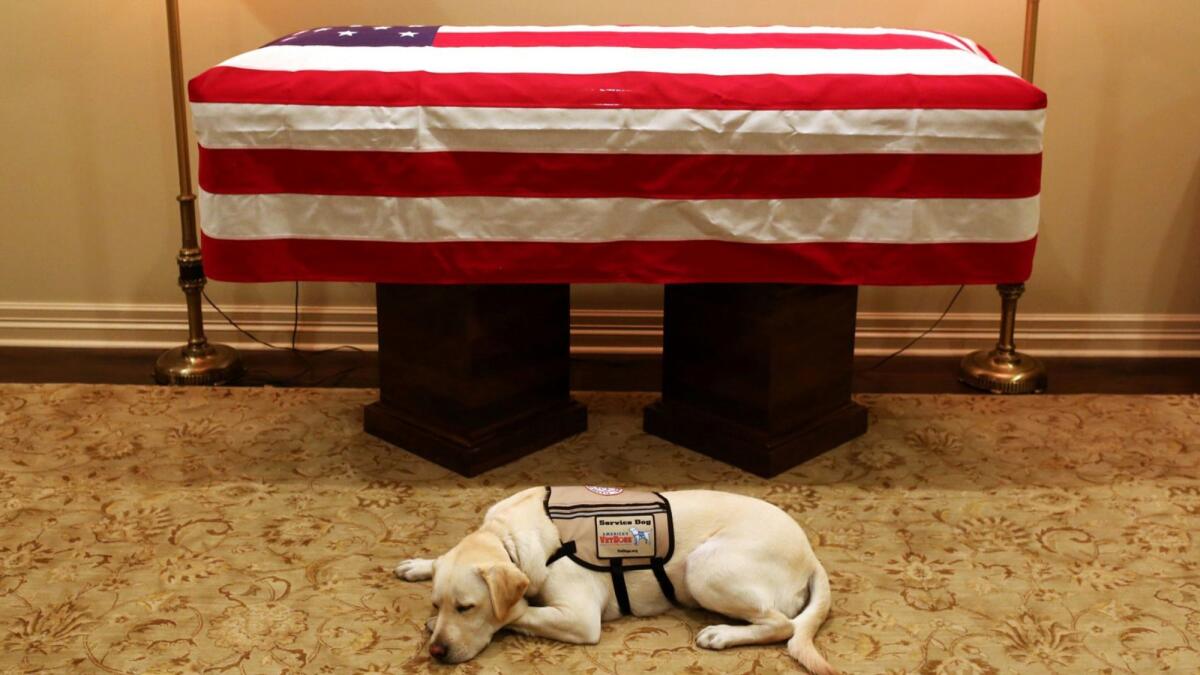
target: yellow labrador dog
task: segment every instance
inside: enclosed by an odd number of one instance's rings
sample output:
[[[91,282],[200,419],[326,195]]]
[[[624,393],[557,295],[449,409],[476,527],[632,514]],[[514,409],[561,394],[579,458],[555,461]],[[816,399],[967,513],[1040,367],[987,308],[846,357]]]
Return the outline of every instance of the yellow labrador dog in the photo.
[[[396,566],[395,575],[409,581],[433,580],[432,598],[436,616],[430,619],[430,655],[451,664],[469,660],[482,651],[500,628],[571,643],[596,644],[601,636],[601,622],[621,616],[612,580],[608,573],[589,570],[566,558],[546,562],[561,546],[558,530],[544,508],[547,487],[527,489],[495,504],[486,514],[482,526],[438,559],[409,559]],[[749,623],[745,625],[711,625],[698,632],[697,646],[718,650],[741,645],[786,642],[789,653],[814,675],[826,675],[838,672],[817,652],[812,639],[829,612],[831,598],[828,576],[812,550],[804,531],[788,514],[765,501],[731,493],[693,490],[662,493],[673,513],[675,549],[664,569],[680,605],[702,608]],[[663,612],[672,607],[652,571],[645,570],[624,572],[632,613],[643,617]]]

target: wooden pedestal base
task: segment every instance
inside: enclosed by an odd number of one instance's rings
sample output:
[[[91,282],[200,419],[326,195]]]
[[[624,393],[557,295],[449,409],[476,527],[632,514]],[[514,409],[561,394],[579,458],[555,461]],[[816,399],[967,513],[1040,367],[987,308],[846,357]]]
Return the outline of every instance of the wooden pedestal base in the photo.
[[[365,408],[365,431],[466,476],[473,476],[586,430],[586,408],[569,396],[569,287],[565,285],[381,285],[377,286],[380,376],[380,401]]]
[[[772,284],[696,284],[665,287],[663,397],[645,410],[644,426],[649,433],[765,477],[773,476],[866,432],[867,411],[850,400],[857,287],[815,286]]]

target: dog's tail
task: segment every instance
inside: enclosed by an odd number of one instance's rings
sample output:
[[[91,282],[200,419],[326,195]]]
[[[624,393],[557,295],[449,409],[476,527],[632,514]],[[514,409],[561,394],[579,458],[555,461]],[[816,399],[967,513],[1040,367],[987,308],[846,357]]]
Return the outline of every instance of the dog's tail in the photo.
[[[817,651],[813,638],[829,613],[831,602],[831,594],[828,574],[818,560],[814,572],[809,581],[809,599],[803,610],[791,620],[794,627],[794,633],[787,643],[787,648],[790,654],[813,675],[838,675],[838,671]]]

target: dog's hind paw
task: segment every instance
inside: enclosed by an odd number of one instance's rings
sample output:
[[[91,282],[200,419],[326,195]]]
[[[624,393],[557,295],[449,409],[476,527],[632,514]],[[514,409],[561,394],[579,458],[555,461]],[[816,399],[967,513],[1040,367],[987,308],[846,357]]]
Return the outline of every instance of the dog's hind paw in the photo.
[[[409,559],[401,562],[394,569],[395,576],[406,581],[423,581],[431,579],[433,575],[434,561],[427,559]]]

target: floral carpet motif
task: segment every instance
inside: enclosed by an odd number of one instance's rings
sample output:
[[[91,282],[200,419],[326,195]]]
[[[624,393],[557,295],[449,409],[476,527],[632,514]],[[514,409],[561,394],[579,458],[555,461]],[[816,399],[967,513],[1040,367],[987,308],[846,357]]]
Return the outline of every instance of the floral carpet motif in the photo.
[[[363,434],[360,409],[376,395],[368,390],[191,389],[65,385],[5,385],[0,394],[0,673],[42,672],[171,673],[209,672],[404,673],[797,673],[781,645],[706,652],[692,646],[696,632],[716,617],[694,610],[606,624],[600,644],[586,648],[503,634],[477,659],[456,669],[429,663],[423,649],[429,587],[394,580],[389,569],[404,556],[439,554],[476,526],[489,504],[523,487],[545,483],[715,488],[763,497],[785,508],[801,523],[832,577],[835,605],[816,642],[830,660],[848,673],[1195,673],[1200,663],[1200,398],[1091,396],[1007,398],[952,396],[865,396],[858,399],[872,411],[869,434],[771,481],[760,479],[641,433],[639,414],[647,395],[587,394],[580,398],[591,407],[590,431],[476,479],[464,479]]]

